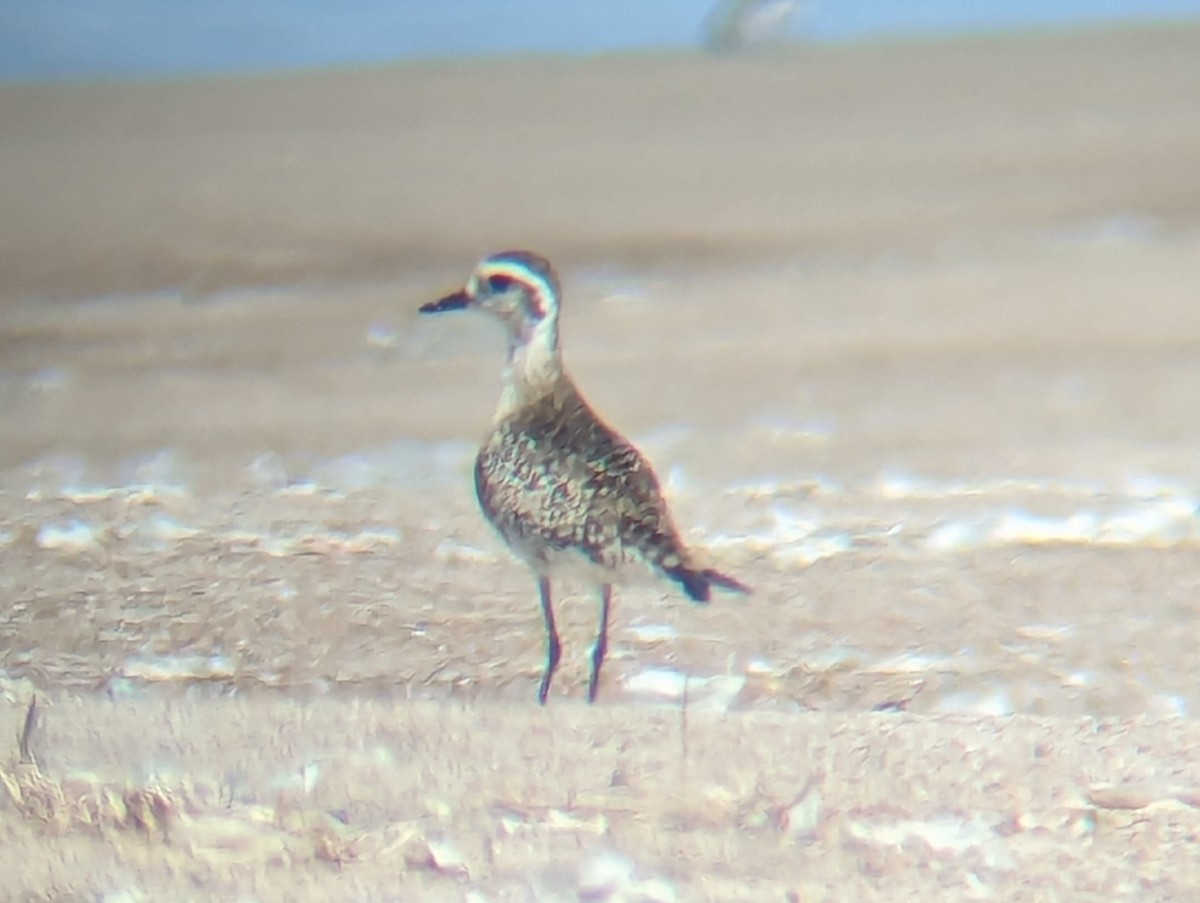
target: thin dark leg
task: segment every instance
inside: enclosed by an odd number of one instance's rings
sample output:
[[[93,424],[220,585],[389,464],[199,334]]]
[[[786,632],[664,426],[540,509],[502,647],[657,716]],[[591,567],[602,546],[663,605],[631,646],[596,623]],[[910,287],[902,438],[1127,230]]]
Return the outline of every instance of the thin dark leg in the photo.
[[[561,651],[560,641],[556,628],[551,598],[549,578],[541,577],[538,582],[540,598],[547,634],[547,662],[539,688],[538,699],[540,704],[545,705],[553,676],[559,662]]]
[[[594,703],[598,691],[599,677],[601,669],[607,650],[607,635],[611,601],[611,584],[605,584],[601,585],[601,604],[598,634],[592,653],[592,665],[588,688],[588,703]]]

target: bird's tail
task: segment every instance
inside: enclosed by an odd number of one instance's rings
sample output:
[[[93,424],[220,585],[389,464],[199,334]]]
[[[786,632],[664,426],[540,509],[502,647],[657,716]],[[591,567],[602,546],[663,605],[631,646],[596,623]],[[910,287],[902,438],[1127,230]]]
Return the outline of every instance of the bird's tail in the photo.
[[[750,594],[751,588],[736,579],[711,568],[695,568],[684,565],[662,569],[667,576],[680,583],[684,590],[693,601],[704,603],[709,601],[711,588],[714,587],[744,595]]]

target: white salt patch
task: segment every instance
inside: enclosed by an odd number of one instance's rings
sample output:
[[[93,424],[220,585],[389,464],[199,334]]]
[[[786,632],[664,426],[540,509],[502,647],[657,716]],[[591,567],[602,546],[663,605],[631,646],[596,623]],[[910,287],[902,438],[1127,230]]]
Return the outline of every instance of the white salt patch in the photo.
[[[440,474],[454,478],[459,478],[464,467],[468,466],[473,462],[478,450],[476,443],[463,441],[443,441],[432,444],[432,454],[435,470]]]
[[[107,891],[97,897],[98,903],[144,903],[152,898],[139,888],[133,887],[127,888]]]
[[[993,542],[1034,544],[1047,543],[1097,543],[1117,545],[1145,544],[1173,544],[1196,536],[1200,522],[1194,505],[1190,499],[1152,502],[1105,516],[1089,511],[1079,511],[1062,518],[1043,517],[1019,510],[1006,511],[992,527],[989,537]]]
[[[923,483],[910,474],[899,472],[886,472],[878,477],[876,481],[876,492],[884,498],[899,499],[905,499],[927,495],[928,491]]]
[[[122,486],[108,485],[74,485],[63,488],[59,493],[62,498],[78,504],[87,504],[97,502],[129,494],[127,488]]]
[[[307,553],[324,554],[338,552],[358,553],[371,551],[377,548],[396,545],[403,539],[400,531],[389,528],[375,528],[352,533],[337,531],[318,531],[300,532],[290,535],[256,534],[243,531],[225,533],[227,539],[241,541],[249,540],[266,554],[276,557],[286,557]]]
[[[347,535],[346,540],[348,544],[362,547],[389,546],[399,544],[403,538],[402,532],[398,528],[384,527],[376,527],[361,530],[354,534]]]
[[[372,347],[386,349],[394,348],[398,342],[398,333],[393,325],[382,322],[376,322],[369,325],[365,333],[366,344]]]
[[[890,674],[901,674],[926,673],[931,671],[944,669],[952,662],[949,657],[917,652],[902,652],[880,661],[876,664],[867,666],[866,670],[877,673]]]
[[[126,661],[121,672],[124,677],[149,681],[203,680],[230,678],[236,674],[236,664],[232,658],[223,655],[211,656],[134,656]]]
[[[805,557],[796,552],[817,529],[817,523],[793,515],[776,505],[770,513],[773,522],[768,526],[731,537],[718,537],[716,544],[747,545],[773,553],[784,551],[785,557],[789,554]]]
[[[611,901],[615,903],[676,903],[678,896],[672,883],[660,877],[639,878],[633,861],[628,857],[614,850],[603,848],[591,851],[580,863],[576,875],[575,898],[581,901]]]
[[[775,557],[788,563],[809,564],[817,559],[844,551],[852,545],[852,539],[844,534],[815,537],[818,526],[816,522],[801,516],[782,504],[774,504],[767,513],[770,519],[770,524],[759,529],[737,534],[718,533],[708,538],[704,544],[710,547],[743,546],[765,550]]]
[[[965,498],[983,496],[1002,496],[1021,493],[1091,498],[1104,494],[1105,488],[1102,484],[1092,481],[1039,480],[1006,478],[968,482],[930,480],[899,471],[889,471],[880,475],[874,482],[875,491],[884,498],[897,499],[926,499]]]
[[[1014,633],[1024,638],[1029,639],[1058,642],[1071,638],[1075,633],[1075,628],[1068,624],[1042,624],[1036,623],[1017,627]]]
[[[664,488],[668,495],[682,495],[687,493],[689,488],[690,482],[682,465],[678,464],[674,464],[669,467],[664,484]]]
[[[372,489],[382,485],[425,486],[432,480],[461,480],[477,450],[473,444],[462,442],[428,442],[405,438],[381,448],[354,452],[314,464],[308,478],[323,489],[350,492]]]
[[[948,521],[940,524],[929,533],[924,542],[925,549],[934,552],[955,552],[975,548],[981,545],[982,533],[980,526],[976,523],[970,523],[963,521]]]
[[[51,454],[35,460],[24,468],[32,483],[26,496],[32,499],[41,498],[61,493],[65,488],[79,486],[85,481],[87,472],[87,464],[82,456],[66,454]]]
[[[673,449],[688,444],[695,433],[695,428],[691,425],[675,423],[666,425],[639,436],[634,443],[638,448],[643,449],[650,458],[655,459],[670,457],[670,453]]]
[[[770,512],[773,523],[769,528],[756,534],[756,537],[767,543],[788,544],[800,542],[812,535],[818,528],[818,524],[814,521],[796,514],[791,510],[781,505],[773,505]]]
[[[447,562],[455,561],[478,562],[493,561],[497,559],[497,554],[467,544],[444,538],[434,549],[434,554],[440,561]]]
[[[686,685],[688,704],[693,708],[714,711],[728,711],[745,686],[746,678],[740,675],[719,675],[703,679],[691,679]]]
[[[302,766],[300,775],[302,789],[306,795],[310,795],[313,791],[321,775],[321,768],[320,764],[314,761],[310,761]]]
[[[682,699],[688,682],[688,675],[673,669],[645,669],[633,675],[625,680],[626,689],[633,694],[651,696],[671,700]]]
[[[1189,708],[1189,703],[1186,697],[1178,694],[1156,694],[1150,698],[1148,707],[1151,714],[1173,717],[1184,718],[1188,716]]]
[[[635,623],[630,625],[628,632],[638,642],[646,644],[655,644],[673,641],[678,637],[678,631],[674,626],[666,624]]]
[[[238,546],[256,546],[265,539],[267,538],[264,534],[246,529],[239,528],[225,531],[221,534],[223,540],[231,545]]]
[[[353,492],[372,488],[381,484],[383,473],[378,463],[362,453],[351,453],[320,464],[315,468],[312,477],[319,485],[345,492]]]
[[[1094,541],[1098,534],[1100,519],[1094,512],[1076,512],[1065,518],[1044,517],[1020,510],[1011,510],[1003,514],[991,532],[991,537],[995,542],[1032,544],[1051,543],[1073,543]]]
[[[771,499],[787,495],[834,495],[843,492],[843,486],[837,481],[824,475],[814,475],[800,480],[784,480],[778,477],[766,476],[759,478],[732,482],[724,488],[731,494],[747,496],[754,499]]]
[[[451,841],[443,839],[431,839],[426,841],[430,863],[439,873],[451,875],[470,876],[466,858],[459,847]]]
[[[783,812],[783,832],[794,841],[811,839],[821,824],[824,810],[824,800],[819,788],[813,785]]]
[[[816,494],[834,495],[845,491],[842,483],[830,477],[822,475],[813,475],[807,479],[806,484],[810,487],[812,492]]]
[[[322,764],[316,760],[311,760],[294,769],[290,769],[278,774],[271,780],[270,787],[276,791],[299,792],[305,795],[310,795],[318,783],[322,773]]]
[[[64,368],[53,367],[40,370],[31,376],[28,383],[30,389],[39,392],[56,392],[64,390],[74,381],[73,372]]]
[[[1144,499],[1181,499],[1190,502],[1193,512],[1196,507],[1195,499],[1191,497],[1189,489],[1171,480],[1155,474],[1136,474],[1129,477],[1126,481],[1124,489],[1125,494]]]
[[[725,548],[734,548],[746,546],[753,542],[747,535],[716,532],[709,532],[703,528],[698,526],[691,531],[698,537],[698,544],[714,551]]]
[[[144,527],[147,534],[156,539],[166,542],[175,542],[198,535],[201,531],[196,528],[190,527],[167,515],[160,513],[156,513],[146,520]]]
[[[883,846],[898,848],[916,839],[937,852],[961,853],[973,850],[983,850],[991,854],[987,857],[993,867],[1011,867],[1011,861],[995,830],[981,819],[945,816],[929,820],[871,821],[852,821],[849,826],[850,833],[860,840]]]
[[[1016,709],[1007,693],[1000,690],[995,690],[989,693],[960,692],[948,694],[940,699],[933,707],[934,712],[940,714],[969,714],[993,717],[1002,717],[1012,715]]]
[[[660,877],[634,882],[626,898],[633,903],[675,903],[678,899],[678,894],[673,884],[666,879]]]
[[[805,667],[815,671],[825,671],[856,668],[864,666],[865,657],[861,650],[856,649],[848,645],[839,643],[820,646],[818,651],[812,655],[805,658],[803,663]],[[814,642],[820,641],[818,637]]]
[[[577,889],[580,900],[609,900],[621,895],[634,881],[634,867],[632,861],[615,851],[604,850],[596,852],[584,859],[580,866],[577,879]]]
[[[759,676],[772,676],[778,673],[776,667],[769,661],[760,657],[757,657],[750,660],[746,665],[745,672],[750,675]]]
[[[141,504],[153,504],[188,495],[186,486],[178,483],[133,483],[125,484],[74,486],[67,486],[58,493],[66,500],[78,504],[89,504],[106,501],[110,498],[122,498],[126,501]]]
[[[306,478],[290,480],[287,485],[278,489],[279,495],[298,497],[309,497],[321,494],[328,496],[338,496],[342,494],[334,491],[327,487],[322,487],[312,480]]]
[[[1197,521],[1194,504],[1189,503],[1178,505],[1160,503],[1122,512],[1103,519],[1098,532],[1098,540],[1103,543],[1130,544],[1145,542],[1172,543],[1192,536],[1196,532]]]
[[[122,462],[118,468],[118,482],[128,487],[142,487],[151,491],[161,491],[168,494],[183,494],[188,483],[186,462],[178,452],[169,448],[164,448],[150,454],[137,456]]]
[[[299,545],[294,538],[265,535],[258,538],[255,543],[264,554],[279,558],[290,557],[298,551]]]
[[[849,534],[840,533],[814,537],[796,545],[779,547],[773,550],[772,557],[783,563],[807,566],[819,560],[846,553],[853,548],[854,540]]]
[[[1191,496],[1160,496],[1106,515],[1090,510],[1081,510],[1062,517],[1041,516],[1019,509],[1010,509],[984,522],[947,521],[932,530],[925,540],[924,547],[931,552],[954,552],[989,544],[1039,544],[1054,543],[1071,544],[1094,543],[1117,545],[1151,544],[1158,545],[1173,544],[1189,540],[1200,534],[1200,512]]]
[[[252,483],[259,488],[267,490],[278,490],[288,485],[289,477],[287,466],[282,456],[275,452],[269,451],[258,454],[244,470]]]
[[[832,421],[824,420],[799,421],[785,415],[763,415],[754,419],[749,425],[752,430],[764,434],[770,441],[795,440],[820,443],[830,441],[835,435],[836,431]]]
[[[94,547],[98,544],[97,533],[93,528],[79,521],[74,520],[65,525],[46,524],[39,528],[36,537],[36,543],[41,549],[73,552],[85,551]]]

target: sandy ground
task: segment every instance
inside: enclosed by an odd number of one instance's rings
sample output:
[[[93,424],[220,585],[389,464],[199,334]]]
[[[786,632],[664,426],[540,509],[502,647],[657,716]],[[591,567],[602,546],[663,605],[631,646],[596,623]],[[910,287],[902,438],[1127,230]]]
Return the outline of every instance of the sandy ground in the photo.
[[[93,900],[1194,900],[1200,887],[1197,650],[1200,457],[1200,29],[1183,28],[805,51],[740,60],[676,56],[520,61],[124,86],[0,89],[0,668],[0,899]],[[416,320],[415,307],[456,284],[484,252],[531,245],[560,263],[568,295],[563,331],[570,366],[591,399],[656,461],[687,534],[756,592],[696,609],[665,585],[621,588],[601,702],[581,703],[594,603],[572,586],[562,598],[567,657],[547,709],[533,703],[543,640],[530,576],[507,558],[474,510],[469,461],[498,392],[500,337],[472,319]]]

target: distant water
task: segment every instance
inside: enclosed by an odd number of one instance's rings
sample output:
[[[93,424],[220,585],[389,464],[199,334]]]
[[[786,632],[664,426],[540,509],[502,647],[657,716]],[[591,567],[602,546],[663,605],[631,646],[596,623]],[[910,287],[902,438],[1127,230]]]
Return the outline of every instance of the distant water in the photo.
[[[3,0],[0,4],[0,79],[21,81],[65,78],[158,76],[387,63],[395,60],[528,53],[585,54],[633,49],[695,46],[713,0],[455,0],[357,0],[353,3],[307,0]],[[792,31],[799,40],[833,42],[915,35],[937,35],[1122,21],[1200,18],[1200,0],[898,0],[816,0],[793,19]]]

